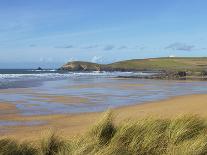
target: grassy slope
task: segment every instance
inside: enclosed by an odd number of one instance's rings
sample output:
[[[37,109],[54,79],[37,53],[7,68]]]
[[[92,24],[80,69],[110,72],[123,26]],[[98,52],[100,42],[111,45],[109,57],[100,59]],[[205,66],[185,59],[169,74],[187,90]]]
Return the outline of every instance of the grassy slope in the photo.
[[[163,70],[178,70],[182,71],[186,70],[191,71],[195,71],[206,70],[207,68],[207,58],[205,57],[180,57],[178,58],[157,58],[143,59],[139,59],[129,60],[117,62],[111,64],[103,65],[94,63],[78,61],[72,62],[70,62],[63,66],[67,67],[66,68],[72,64],[78,66],[76,65],[88,66],[86,67],[90,70],[96,70],[97,68],[101,68],[101,70],[146,70],[150,71]]]
[[[195,116],[181,116],[177,118],[169,119],[147,118],[139,120],[123,122],[117,125],[114,124],[111,113],[107,112],[98,123],[93,126],[88,132],[81,136],[69,140],[58,137],[53,134],[46,139],[45,139],[40,143],[35,145],[29,142],[20,144],[12,140],[0,140],[0,154],[9,155],[17,154],[34,155],[104,155],[131,155],[135,154],[140,155],[146,155],[150,154],[155,155],[173,155],[177,154],[188,155],[202,155],[207,154],[207,125],[205,120]]]
[[[130,60],[118,62],[111,64],[107,65],[113,68],[121,68],[135,70],[200,70],[207,69],[207,58],[184,58],[179,57],[181,58],[160,58],[144,59],[140,59]]]

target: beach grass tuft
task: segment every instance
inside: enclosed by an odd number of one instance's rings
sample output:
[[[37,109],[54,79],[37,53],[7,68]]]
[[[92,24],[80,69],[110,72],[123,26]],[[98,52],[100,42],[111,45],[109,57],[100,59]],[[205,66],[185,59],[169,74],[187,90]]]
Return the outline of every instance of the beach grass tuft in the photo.
[[[9,139],[1,139],[0,142],[0,154],[3,155],[37,155],[39,151],[38,151],[37,147],[36,147],[33,145],[29,143],[18,143],[17,141]]]
[[[19,143],[10,139],[4,139],[0,140],[0,154],[5,155],[69,155],[143,155],[203,155],[207,154],[207,127],[206,120],[194,115],[186,115],[175,118],[169,118],[165,119],[150,117],[135,120],[125,121],[115,124],[113,120],[113,115],[111,111],[107,111],[96,124],[89,129],[86,133],[73,139],[69,140],[61,138],[56,134],[53,134],[42,140],[39,146],[32,143]]]
[[[63,139],[56,134],[55,133],[51,133],[48,137],[42,140],[40,148],[41,152],[42,155],[52,155],[65,154],[69,154],[70,152],[70,145],[69,141]]]

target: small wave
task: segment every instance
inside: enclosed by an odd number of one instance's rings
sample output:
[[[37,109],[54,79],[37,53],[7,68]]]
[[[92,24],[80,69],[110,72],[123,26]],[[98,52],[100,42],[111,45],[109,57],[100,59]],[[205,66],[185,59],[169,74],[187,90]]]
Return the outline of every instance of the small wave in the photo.
[[[69,72],[70,74],[77,75],[82,75],[86,76],[84,75],[95,76],[93,75],[98,76],[113,76],[128,75],[140,75],[143,73],[139,72],[113,72],[99,71],[94,71],[92,72]]]
[[[29,70],[27,71],[38,72],[56,72],[58,70],[52,69],[46,69],[40,70],[36,69],[38,70]]]
[[[30,74],[0,74],[0,89],[7,88],[12,88],[21,87],[25,85],[25,82],[29,85],[35,84],[35,82],[41,82],[51,80],[55,80],[80,78],[112,78],[122,76],[146,76],[144,75],[149,74],[151,73],[133,72],[103,72],[96,71],[94,72],[69,72],[59,73],[55,72],[51,73],[37,72],[33,72]]]
[[[24,79],[26,78],[30,79],[35,78],[33,79],[45,77],[52,78],[62,77],[65,76],[65,75],[57,73],[40,73],[38,74],[0,74],[0,79],[19,79],[24,78]]]

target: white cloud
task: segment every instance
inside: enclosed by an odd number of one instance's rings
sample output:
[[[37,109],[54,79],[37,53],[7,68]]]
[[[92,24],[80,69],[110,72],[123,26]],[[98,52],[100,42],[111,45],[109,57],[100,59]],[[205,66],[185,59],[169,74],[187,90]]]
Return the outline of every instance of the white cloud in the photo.
[[[106,45],[103,49],[104,51],[108,51],[114,49],[116,47],[113,45]]]
[[[91,62],[96,63],[102,63],[103,61],[103,57],[101,56],[94,56],[91,60]]]
[[[176,43],[171,44],[165,48],[168,49],[180,51],[191,51],[195,49],[195,46],[194,45],[190,45],[183,43],[176,42]]]

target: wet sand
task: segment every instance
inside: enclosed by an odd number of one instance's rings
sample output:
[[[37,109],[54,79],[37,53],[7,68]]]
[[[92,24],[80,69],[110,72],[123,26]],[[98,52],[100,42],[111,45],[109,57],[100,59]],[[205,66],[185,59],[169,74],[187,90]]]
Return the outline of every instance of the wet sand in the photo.
[[[36,97],[35,98],[31,100],[38,101],[46,101],[52,103],[72,104],[88,103],[91,102],[86,98],[84,98],[72,96],[54,95],[49,95],[47,94],[43,95],[41,94],[35,95],[34,94],[32,95]]]
[[[76,89],[91,88],[100,88],[98,87],[107,88],[114,88],[123,89],[140,87],[145,86],[142,84],[132,84],[128,83],[127,85],[127,83],[123,84],[124,83],[120,84],[122,83],[98,83],[94,84],[83,84],[68,86],[66,86],[62,87],[67,89],[70,88]]]
[[[36,120],[40,121],[46,121],[47,123],[42,125],[30,126],[12,126],[8,127],[2,126],[0,129],[3,132],[0,132],[1,137],[10,137],[15,138],[19,140],[27,140],[29,139],[36,140],[44,136],[46,132],[53,131],[57,132],[65,137],[72,137],[84,133],[92,124],[96,122],[101,115],[102,114],[97,112],[95,113],[91,113],[60,115],[50,115],[28,116],[22,116],[15,108],[15,107],[8,103],[0,103],[0,109],[6,109],[13,110],[13,113],[5,114],[7,115],[1,114],[0,116],[0,120],[5,120],[28,121],[32,121]],[[124,120],[131,119],[138,119],[142,117],[148,116],[167,117],[174,117],[178,115],[185,114],[195,114],[199,115],[203,117],[207,117],[207,93],[202,95],[189,95],[185,96],[175,97],[165,100],[140,104],[113,109],[115,121],[117,123]]]
[[[17,117],[18,113],[19,113],[18,108],[17,110],[15,104],[12,104],[8,102],[0,102],[0,120],[2,120],[10,118],[14,119],[12,118]]]

